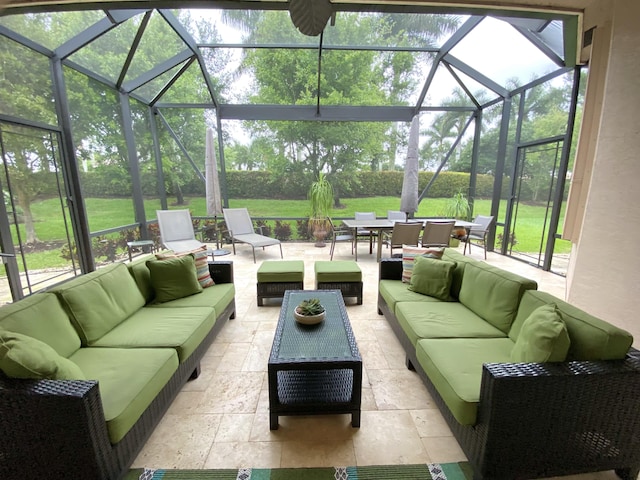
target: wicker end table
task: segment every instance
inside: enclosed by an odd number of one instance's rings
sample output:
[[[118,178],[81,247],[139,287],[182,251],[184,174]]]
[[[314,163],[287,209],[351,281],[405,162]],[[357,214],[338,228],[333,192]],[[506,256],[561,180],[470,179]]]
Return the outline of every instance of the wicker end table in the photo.
[[[350,324],[340,290],[289,290],[285,292],[268,365],[269,406],[270,412],[270,430],[278,429],[278,417],[292,415],[351,414],[352,427],[360,427],[361,404],[362,360]],[[293,310],[303,299],[319,298],[326,311],[325,319],[319,324],[310,326],[298,324],[293,317]]]

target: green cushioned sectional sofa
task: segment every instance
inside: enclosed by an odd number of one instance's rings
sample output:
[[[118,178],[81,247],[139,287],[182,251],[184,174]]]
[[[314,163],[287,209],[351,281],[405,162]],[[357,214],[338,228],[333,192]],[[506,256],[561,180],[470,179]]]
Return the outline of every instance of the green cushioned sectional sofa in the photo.
[[[450,290],[443,300],[414,291],[417,285],[401,281],[403,267],[401,258],[383,259],[380,266],[378,312],[385,316],[405,349],[408,367],[417,371],[437,403],[473,468],[474,478],[499,479],[534,478],[615,469],[620,477],[635,480],[640,470],[640,353],[631,347],[633,339],[629,333],[595,317],[547,293],[539,291],[533,281],[446,249],[442,259],[426,262],[452,262],[445,283]],[[535,351],[536,346],[527,342],[535,336],[541,337],[543,345],[550,345],[547,361],[521,361],[521,351]],[[541,315],[553,315],[553,323],[536,323]],[[558,327],[553,335],[543,329],[546,324]],[[416,260],[414,274],[419,268]]]
[[[209,270],[215,284],[196,294],[162,303],[155,303],[151,275],[144,256],[128,264],[117,263],[78,277],[0,308],[0,329],[38,340],[52,348],[64,362],[70,361],[74,371],[79,367],[82,380],[66,372],[66,379],[33,379],[13,378],[0,374],[0,479],[44,478],[49,479],[121,479],[168,407],[186,381],[198,376],[200,360],[226,321],[236,315],[232,262],[209,262]]]

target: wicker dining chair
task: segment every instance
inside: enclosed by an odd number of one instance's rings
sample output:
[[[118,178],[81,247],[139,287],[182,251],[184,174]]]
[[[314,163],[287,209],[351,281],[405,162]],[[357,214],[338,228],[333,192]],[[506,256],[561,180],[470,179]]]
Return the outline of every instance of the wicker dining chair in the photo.
[[[427,221],[425,225],[421,243],[425,247],[448,247],[450,242],[452,231],[455,225],[455,221],[445,221],[439,222],[431,221]]]
[[[387,242],[390,249],[390,255],[393,256],[393,248],[402,249],[403,245],[417,246],[419,243],[420,236],[423,226],[422,222],[396,222],[388,238]]]

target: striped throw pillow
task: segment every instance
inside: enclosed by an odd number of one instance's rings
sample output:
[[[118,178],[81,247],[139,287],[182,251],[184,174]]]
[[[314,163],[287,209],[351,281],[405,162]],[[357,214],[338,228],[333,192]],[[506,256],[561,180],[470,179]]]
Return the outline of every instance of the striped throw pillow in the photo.
[[[439,259],[442,258],[444,251],[443,247],[436,248],[430,247],[422,247],[403,245],[402,262],[403,266],[402,277],[402,282],[406,283],[410,283],[414,262],[415,256],[422,256]]]
[[[203,288],[216,285],[210,275],[208,264],[208,253],[205,245],[202,248],[190,251],[177,253],[173,252],[167,252],[156,254],[156,258],[160,260],[170,258],[193,254],[195,259],[195,264],[198,281]]]

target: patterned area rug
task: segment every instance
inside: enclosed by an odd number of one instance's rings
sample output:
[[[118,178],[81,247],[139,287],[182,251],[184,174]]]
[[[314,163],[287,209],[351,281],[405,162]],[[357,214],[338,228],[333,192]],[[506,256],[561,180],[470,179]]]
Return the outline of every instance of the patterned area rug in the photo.
[[[134,469],[129,472],[125,480],[253,480],[471,480],[472,472],[467,461],[458,463],[397,465],[349,467],[295,468],[261,469],[257,468],[206,470],[194,470]]]

